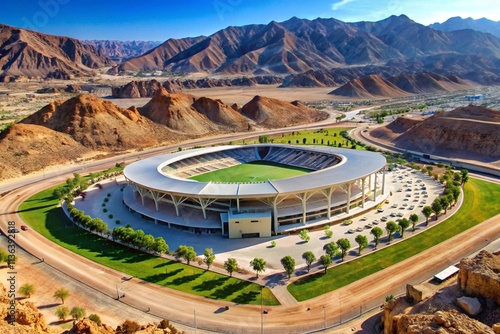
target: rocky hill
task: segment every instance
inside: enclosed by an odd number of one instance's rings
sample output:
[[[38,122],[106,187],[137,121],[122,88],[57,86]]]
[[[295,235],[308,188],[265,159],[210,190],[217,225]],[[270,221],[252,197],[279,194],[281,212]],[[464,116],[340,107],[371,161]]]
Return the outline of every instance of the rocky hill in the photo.
[[[311,20],[301,19],[295,17],[283,22],[271,22],[266,25],[250,25],[239,27],[232,26],[217,32],[210,36],[190,39],[169,40],[146,54],[125,62],[114,68],[110,72],[166,70],[179,73],[188,72],[216,73],[230,75],[246,73],[255,75],[270,74],[296,74],[314,70],[327,70],[344,67],[361,66],[371,63],[383,64],[395,59],[405,61],[417,57],[423,57],[443,54],[478,55],[494,59],[500,58],[500,40],[492,35],[470,30],[449,32],[438,31],[415,22],[405,16],[392,16],[382,21],[371,22],[346,23],[332,18]]]
[[[104,54],[90,45],[86,45],[78,40],[66,37],[43,34],[29,30],[22,29],[0,24],[0,77],[5,76],[21,76],[47,78],[60,78],[65,79],[71,76],[89,76],[93,74],[92,69],[113,65],[114,63],[107,58]]]
[[[248,120],[231,107],[218,100],[214,100],[203,97],[198,98],[192,95],[183,93],[169,93],[162,87],[147,104],[140,109],[141,114],[147,117],[157,123],[165,126],[170,129],[193,136],[211,133],[234,131],[247,131],[250,126]]]
[[[160,143],[171,141],[185,137],[180,134],[174,134],[164,127],[143,116],[134,108],[126,109],[119,107],[108,101],[103,100],[89,94],[83,94],[65,101],[55,101],[23,120],[22,123],[40,125],[55,131],[66,134],[85,147],[93,150],[112,151],[123,151],[135,148],[155,146]]]
[[[500,21],[494,21],[484,18],[479,19],[475,20],[470,17],[464,19],[460,17],[453,17],[442,23],[434,23],[428,26],[434,29],[448,32],[453,31],[466,29],[470,29],[478,31],[492,34],[499,38],[500,38]]]
[[[475,258],[461,260],[459,268],[458,281],[453,278],[442,284],[442,288],[435,294],[428,288],[426,283],[416,286],[407,285],[407,291],[406,296],[391,300],[385,304],[381,321],[384,334],[401,334],[420,333],[433,334],[474,333],[495,334],[500,332],[500,304],[498,304],[498,296],[500,285],[498,274],[500,267],[500,256],[482,250]]]
[[[0,179],[7,179],[17,177],[37,171],[39,171],[48,166],[71,163],[79,158],[84,157],[90,154],[91,150],[78,143],[69,135],[52,130],[40,125],[26,124],[22,124],[18,123],[13,125],[7,130],[0,134]]]
[[[241,113],[252,120],[258,125],[266,128],[283,127],[309,123],[319,121],[327,118],[328,114],[306,106],[297,101],[291,102],[287,102],[276,99],[259,96],[255,96],[252,100],[245,104],[241,109]]]
[[[105,55],[109,58],[115,61],[120,61],[142,55],[161,44],[161,42],[157,41],[129,41],[107,40],[83,40],[82,42],[87,45],[93,45],[97,50]]]
[[[403,120],[397,119],[395,125],[390,125],[374,130],[369,134],[378,138],[392,138],[392,142],[398,147],[428,154],[464,159],[476,160],[496,164],[500,161],[500,111],[473,105],[447,112],[440,112],[423,120],[413,120],[410,127],[404,132],[397,134],[393,129],[399,124],[404,127]]]
[[[473,84],[454,75],[445,76],[434,73],[419,73],[417,74],[403,74],[391,77],[386,79],[378,75],[371,75],[351,80],[333,91],[329,93],[337,96],[366,99],[375,98],[394,98],[406,96],[413,94],[440,93],[470,88]]]

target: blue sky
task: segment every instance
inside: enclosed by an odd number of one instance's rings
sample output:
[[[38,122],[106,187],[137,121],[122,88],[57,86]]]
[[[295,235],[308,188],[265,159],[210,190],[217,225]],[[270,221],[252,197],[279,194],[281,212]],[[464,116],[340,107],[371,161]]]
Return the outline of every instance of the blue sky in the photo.
[[[471,17],[476,19],[484,17],[496,21],[500,21],[500,11],[499,0],[423,0],[419,1],[399,0],[239,0],[186,0],[182,1],[162,0],[144,0],[140,1],[122,0],[27,0],[13,1],[2,2],[0,13],[0,23],[31,29],[50,34],[63,35],[81,39],[154,40],[162,41],[172,38],[192,37],[202,35],[209,35],[228,26],[238,26],[255,23],[266,24],[272,21],[284,21],[294,16],[307,19],[332,17],[346,22],[367,21],[377,21],[392,15],[405,14],[415,21],[426,25],[435,22],[442,22],[453,16]]]

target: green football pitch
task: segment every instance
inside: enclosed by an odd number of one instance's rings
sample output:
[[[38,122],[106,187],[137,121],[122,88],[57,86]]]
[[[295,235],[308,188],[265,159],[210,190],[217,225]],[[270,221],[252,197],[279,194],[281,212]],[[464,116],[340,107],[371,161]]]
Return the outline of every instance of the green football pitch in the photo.
[[[312,170],[275,163],[264,161],[254,161],[256,162],[247,163],[238,165],[191,177],[190,179],[202,182],[245,182],[257,182],[262,181],[282,179],[309,173]]]

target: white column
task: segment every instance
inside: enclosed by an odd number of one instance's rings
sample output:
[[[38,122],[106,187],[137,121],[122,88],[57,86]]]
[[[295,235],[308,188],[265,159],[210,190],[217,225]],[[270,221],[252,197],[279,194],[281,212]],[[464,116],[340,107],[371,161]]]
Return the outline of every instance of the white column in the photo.
[[[361,186],[362,192],[362,208],[366,207],[365,206],[365,178],[363,178],[362,181],[362,188]]]
[[[374,173],[374,190],[373,201],[376,201],[377,184],[377,173]]]

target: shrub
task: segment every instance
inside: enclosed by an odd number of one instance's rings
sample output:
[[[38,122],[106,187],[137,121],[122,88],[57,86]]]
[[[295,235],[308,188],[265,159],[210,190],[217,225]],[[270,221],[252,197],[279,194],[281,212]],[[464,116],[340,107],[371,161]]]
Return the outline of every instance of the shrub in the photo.
[[[103,210],[104,214],[105,213],[108,211],[105,207]]]
[[[99,326],[101,326],[102,323],[100,317],[96,314],[92,314],[88,316],[89,320],[90,320],[94,322]]]
[[[104,201],[104,202],[108,202],[109,200],[109,198],[105,198]]]
[[[115,222],[116,224],[120,224],[121,223],[120,220],[116,220]]]
[[[110,197],[112,195],[109,193],[107,193],[107,197]]]
[[[273,240],[271,243],[271,247],[276,247],[276,242]]]
[[[109,214],[108,218],[109,217],[111,219],[113,219],[114,215],[113,217],[113,214]]]
[[[106,205],[106,203],[102,203],[102,207],[105,207]]]

